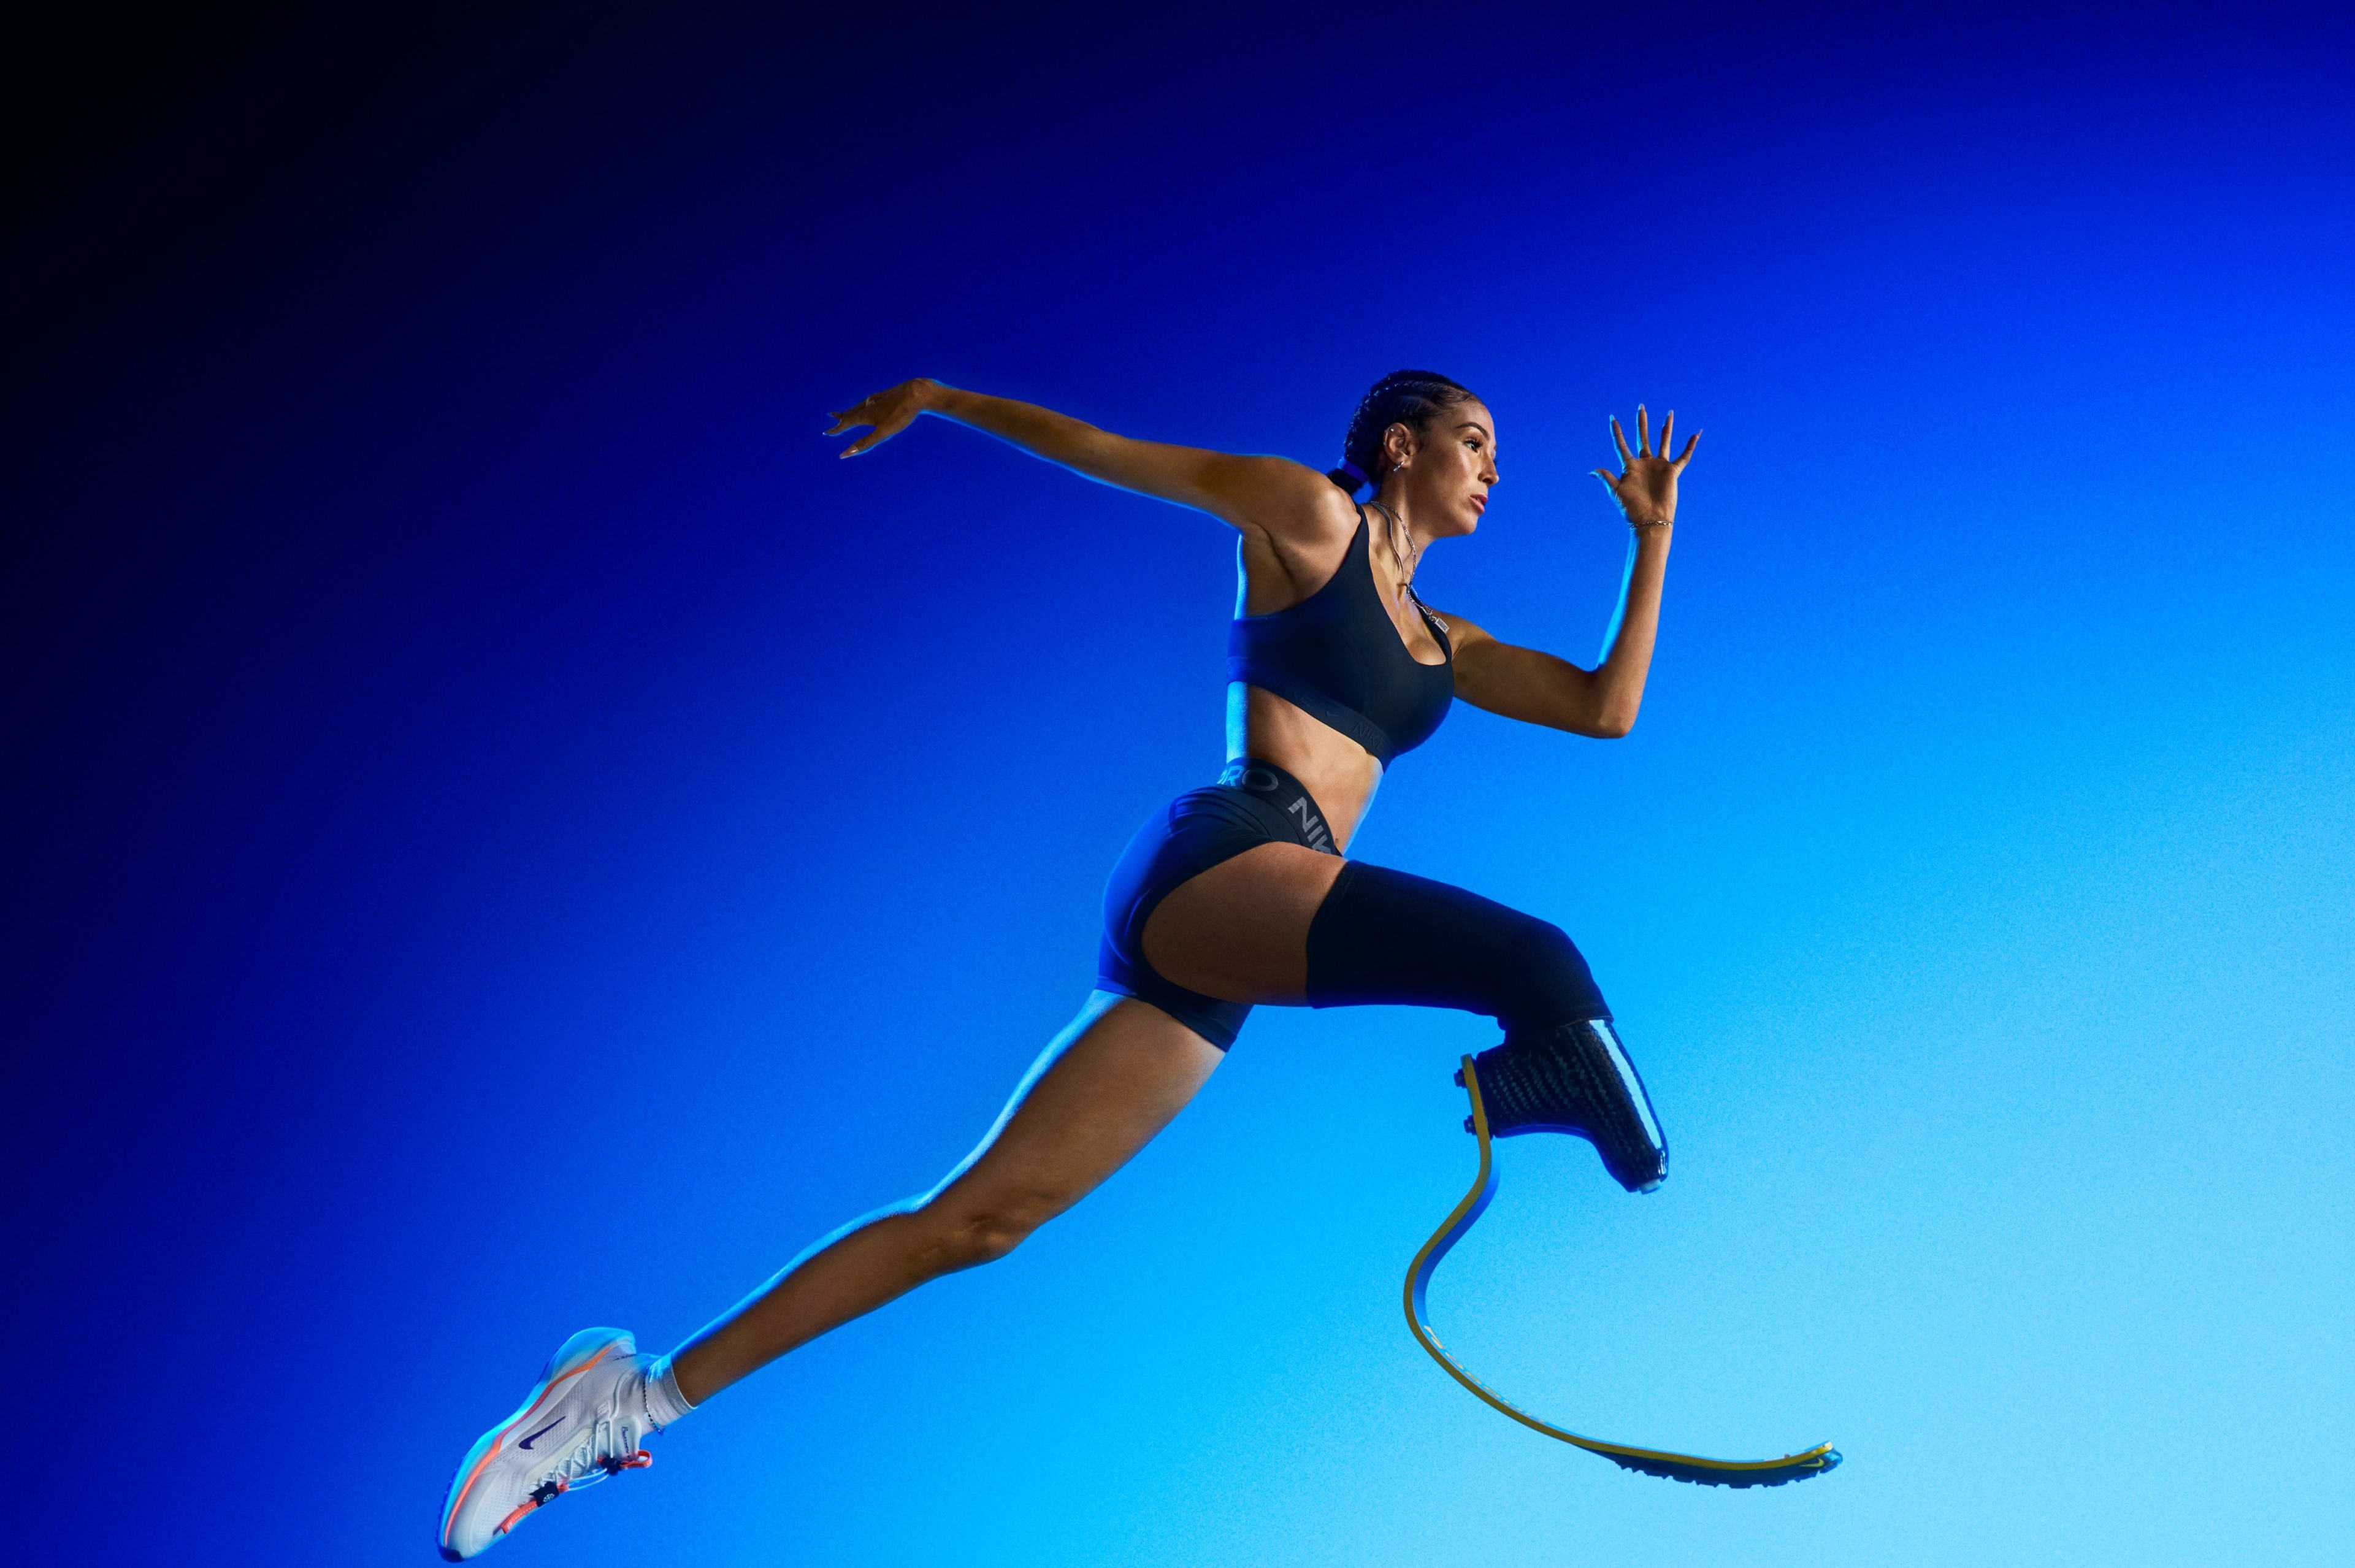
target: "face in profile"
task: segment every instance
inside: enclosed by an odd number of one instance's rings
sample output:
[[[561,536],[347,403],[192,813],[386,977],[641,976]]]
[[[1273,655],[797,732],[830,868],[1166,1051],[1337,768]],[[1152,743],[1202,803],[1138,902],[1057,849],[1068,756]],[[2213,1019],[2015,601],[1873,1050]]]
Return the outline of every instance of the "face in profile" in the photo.
[[[1391,434],[1395,443],[1402,432],[1412,439],[1404,481],[1408,510],[1419,528],[1428,528],[1432,537],[1471,534],[1476,529],[1492,486],[1497,483],[1495,419],[1484,403],[1472,399],[1440,410],[1423,432],[1409,432],[1405,426],[1393,426]]]

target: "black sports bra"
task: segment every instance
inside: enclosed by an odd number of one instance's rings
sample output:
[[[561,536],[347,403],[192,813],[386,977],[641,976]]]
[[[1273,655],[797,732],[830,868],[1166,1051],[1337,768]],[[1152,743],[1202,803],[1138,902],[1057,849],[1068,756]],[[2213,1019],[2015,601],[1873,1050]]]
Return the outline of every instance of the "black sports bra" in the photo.
[[[1392,758],[1424,742],[1438,727],[1454,699],[1453,647],[1442,623],[1416,603],[1447,660],[1437,666],[1421,664],[1410,654],[1382,603],[1369,564],[1369,527],[1360,506],[1359,528],[1337,571],[1316,592],[1287,609],[1263,616],[1238,615],[1231,624],[1228,678],[1261,688],[1298,706],[1318,720],[1358,741],[1387,768]]]

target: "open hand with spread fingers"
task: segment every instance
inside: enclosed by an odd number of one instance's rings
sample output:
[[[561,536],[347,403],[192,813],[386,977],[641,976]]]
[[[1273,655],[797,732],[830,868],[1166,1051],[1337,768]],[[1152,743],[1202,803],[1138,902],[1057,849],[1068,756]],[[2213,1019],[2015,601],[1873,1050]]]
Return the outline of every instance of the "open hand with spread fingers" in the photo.
[[[1610,423],[1624,472],[1615,479],[1604,468],[1592,471],[1610,490],[1631,525],[1639,528],[1673,522],[1676,507],[1678,476],[1690,460],[1700,432],[1697,432],[1689,439],[1683,452],[1671,462],[1666,455],[1671,445],[1675,413],[1671,411],[1662,423],[1657,454],[1652,451],[1646,409],[1638,405],[1638,447],[1631,453],[1615,414]]]
[[[906,429],[918,416],[933,407],[936,395],[944,389],[930,378],[918,378],[872,394],[849,409],[834,413],[835,425],[824,433],[833,437],[862,426],[871,427],[868,433],[856,439],[837,455],[846,458],[866,452]]]

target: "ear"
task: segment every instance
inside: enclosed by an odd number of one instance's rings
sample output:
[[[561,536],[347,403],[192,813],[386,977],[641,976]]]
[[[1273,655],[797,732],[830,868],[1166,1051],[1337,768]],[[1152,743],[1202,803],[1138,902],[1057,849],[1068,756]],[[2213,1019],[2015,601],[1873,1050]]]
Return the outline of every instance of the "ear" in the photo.
[[[1394,468],[1413,455],[1419,445],[1418,436],[1411,426],[1402,421],[1394,421],[1384,430],[1382,437],[1382,449],[1388,467]]]

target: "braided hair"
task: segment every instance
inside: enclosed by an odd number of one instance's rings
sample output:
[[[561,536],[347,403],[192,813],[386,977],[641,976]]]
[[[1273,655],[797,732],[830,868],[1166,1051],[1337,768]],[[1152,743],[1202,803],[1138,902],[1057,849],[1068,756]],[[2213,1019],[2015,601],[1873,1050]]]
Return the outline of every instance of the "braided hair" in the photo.
[[[1391,424],[1402,423],[1418,432],[1428,430],[1433,419],[1445,409],[1473,400],[1473,394],[1459,383],[1435,372],[1408,369],[1396,371],[1377,381],[1359,402],[1352,417],[1343,442],[1344,466],[1329,471],[1327,477],[1353,496],[1362,486],[1378,485],[1382,476],[1383,434]]]

